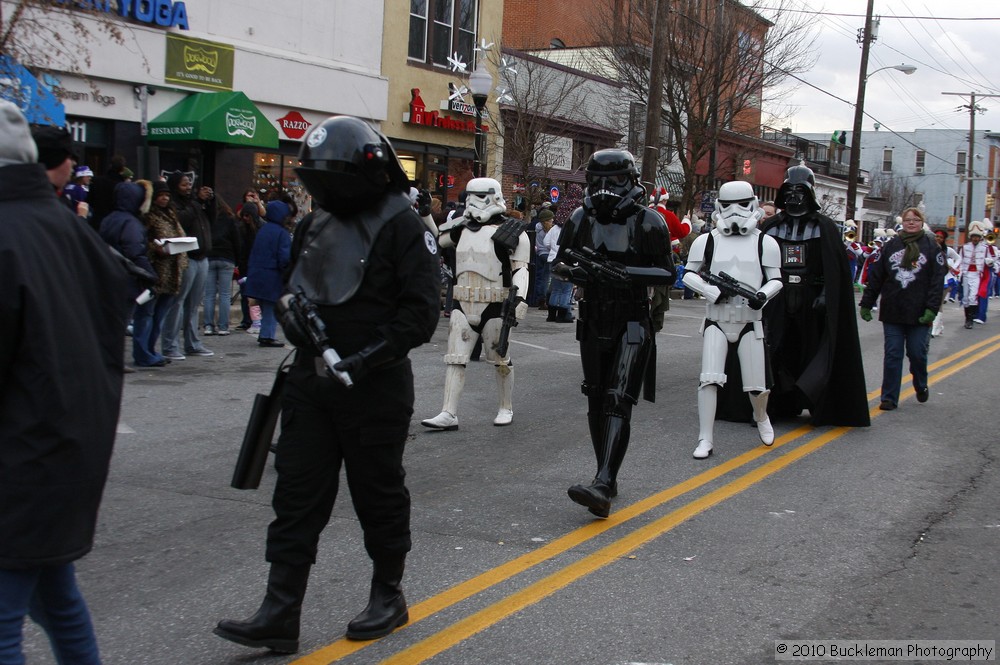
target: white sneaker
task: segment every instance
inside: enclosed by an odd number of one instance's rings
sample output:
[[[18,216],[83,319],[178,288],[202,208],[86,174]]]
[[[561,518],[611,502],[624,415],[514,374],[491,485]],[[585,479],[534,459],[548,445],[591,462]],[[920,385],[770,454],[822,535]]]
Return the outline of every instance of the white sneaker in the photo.
[[[442,431],[450,431],[458,429],[458,420],[456,416],[446,411],[443,411],[433,418],[421,421],[422,425],[429,428]]]
[[[984,324],[985,322],[985,321],[978,318],[974,318],[973,321],[975,323],[980,324]]]
[[[771,446],[774,442],[774,431],[769,419],[770,418],[765,418],[765,420],[756,422],[758,434],[761,441],[765,446]]]
[[[227,329],[219,329],[216,334],[219,336],[226,336],[230,335],[230,331]]]
[[[508,425],[512,422],[513,414],[512,410],[506,409],[500,409],[497,414],[493,422],[494,426],[504,426]]]
[[[713,447],[711,442],[703,439],[701,439],[693,453],[693,457],[696,459],[704,459],[712,455]]]
[[[216,334],[215,331],[214,327],[210,325],[208,325],[204,327],[203,334],[206,336],[211,336]]]

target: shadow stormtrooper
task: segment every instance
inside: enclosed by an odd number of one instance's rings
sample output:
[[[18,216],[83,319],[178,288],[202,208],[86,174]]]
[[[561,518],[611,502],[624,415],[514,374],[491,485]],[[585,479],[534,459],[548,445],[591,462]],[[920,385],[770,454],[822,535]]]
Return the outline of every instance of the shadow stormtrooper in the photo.
[[[706,298],[706,315],[702,326],[703,350],[698,399],[699,423],[698,443],[693,455],[697,459],[708,458],[713,452],[714,428],[719,388],[727,383],[726,364],[728,353],[738,354],[743,391],[749,394],[759,438],[763,444],[770,446],[774,440],[774,431],[767,414],[768,391],[762,307],[782,289],[779,245],[774,239],[761,233],[757,225],[763,214],[751,185],[743,180],[721,185],[712,216],[716,228],[696,238],[690,250],[683,278],[684,285]]]
[[[477,341],[481,337],[486,359],[494,364],[499,400],[494,426],[506,426],[512,422],[514,369],[509,353],[501,342],[513,323],[504,321],[504,302],[515,303],[514,316],[519,322],[527,312],[526,298],[529,278],[528,264],[531,258],[531,245],[521,220],[505,217],[506,205],[499,182],[491,178],[476,178],[467,183],[465,215],[443,226],[439,240],[442,249],[455,248],[455,283],[453,289],[453,310],[450,315],[448,345],[444,360],[446,367],[443,406],[439,414],[420,423],[427,428],[443,431],[458,429],[458,402],[464,386],[467,365]]]
[[[582,287],[577,329],[583,372],[582,392],[588,397],[588,425],[598,470],[591,484],[575,484],[567,490],[570,498],[600,518],[609,516],[611,499],[618,494],[617,477],[629,444],[631,412],[642,390],[645,400],[653,401],[655,393],[655,346],[650,317],[649,286],[673,283],[674,273],[670,250],[670,234],[662,216],[645,206],[646,192],[639,182],[634,157],[626,150],[608,149],[595,152],[588,161],[586,172],[587,185],[582,206],[574,211],[563,228],[552,274]]]

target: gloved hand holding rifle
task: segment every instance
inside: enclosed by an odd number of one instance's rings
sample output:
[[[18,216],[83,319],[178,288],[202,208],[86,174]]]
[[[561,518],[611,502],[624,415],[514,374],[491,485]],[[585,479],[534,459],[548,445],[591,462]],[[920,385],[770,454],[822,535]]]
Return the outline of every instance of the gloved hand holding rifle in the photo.
[[[722,295],[730,297],[741,296],[745,298],[748,302],[749,307],[754,310],[758,310],[762,308],[766,302],[767,298],[763,292],[754,292],[747,288],[740,282],[730,275],[725,272],[720,272],[717,276],[704,268],[697,274],[707,283],[720,289]]]
[[[285,294],[278,302],[278,310],[286,334],[293,342],[308,341],[322,357],[329,375],[349,387],[353,387],[353,379],[348,372],[336,369],[336,365],[342,361],[336,350],[329,346],[325,325],[318,313],[315,304],[311,302],[301,288],[298,294]]]

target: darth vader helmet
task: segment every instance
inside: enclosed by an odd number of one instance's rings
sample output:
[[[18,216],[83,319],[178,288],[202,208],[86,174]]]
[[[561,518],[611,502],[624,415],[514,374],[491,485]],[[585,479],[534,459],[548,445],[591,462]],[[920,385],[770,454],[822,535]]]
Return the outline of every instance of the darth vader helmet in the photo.
[[[815,193],[815,177],[813,171],[804,165],[790,167],[786,172],[786,177],[775,200],[775,205],[790,216],[796,217],[820,210]]]
[[[724,235],[746,235],[752,232],[757,226],[758,222],[763,216],[763,212],[759,206],[759,202],[749,182],[741,181],[734,181],[723,184],[720,188],[712,217],[717,229]]]
[[[335,214],[350,214],[374,205],[388,191],[408,191],[408,180],[388,139],[364,121],[350,116],[335,116],[314,126],[306,136],[299,153],[300,166],[295,171],[318,206]]]
[[[583,204],[585,209],[595,215],[599,223],[622,222],[633,206],[638,205],[645,197],[645,190],[638,182],[639,174],[632,154],[625,150],[607,149],[595,152],[590,158],[586,171],[586,192]]]
[[[506,203],[501,192],[501,186],[497,180],[490,178],[474,178],[468,182],[465,192],[466,198],[465,216],[483,224],[488,223],[493,217],[506,211]]]

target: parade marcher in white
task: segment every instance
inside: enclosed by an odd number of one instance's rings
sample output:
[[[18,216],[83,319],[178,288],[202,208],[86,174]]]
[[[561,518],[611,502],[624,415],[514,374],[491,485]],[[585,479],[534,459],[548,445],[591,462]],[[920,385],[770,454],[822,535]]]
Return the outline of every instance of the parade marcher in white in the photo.
[[[959,251],[959,272],[962,285],[962,303],[966,317],[966,328],[972,328],[972,322],[983,323],[978,317],[979,301],[986,296],[988,281],[988,272],[995,264],[995,249],[982,239],[992,228],[988,220],[981,221],[975,220],[969,224],[967,234],[968,240]]]
[[[844,222],[844,242],[853,282],[856,279],[858,262],[863,260],[865,253],[865,247],[858,239],[858,230],[857,223],[852,220],[848,220]]]
[[[465,214],[452,225],[442,225],[439,241],[442,248],[455,246],[456,256],[454,308],[451,312],[447,352],[444,357],[446,368],[443,408],[437,416],[422,421],[423,426],[437,430],[454,430],[458,428],[457,406],[464,386],[466,367],[477,340],[482,337],[486,358],[495,365],[499,399],[494,425],[503,426],[512,423],[513,368],[505,340],[512,326],[525,315],[531,245],[521,220],[505,217],[506,205],[499,182],[491,178],[476,178],[468,182]]]
[[[766,384],[766,371],[762,309],[765,303],[781,290],[780,255],[778,242],[758,230],[757,223],[763,215],[751,185],[743,180],[721,185],[713,216],[716,228],[695,240],[690,251],[683,279],[684,285],[706,298],[706,315],[702,328],[704,343],[698,396],[699,418],[699,442],[692,456],[701,460],[711,455],[719,387],[724,386],[728,377],[725,371],[727,354],[734,350],[739,357],[743,388],[749,395],[760,440],[766,445],[774,444],[774,432],[767,414],[768,388]]]
[[[968,229],[969,241],[965,243],[960,251],[960,264],[959,268],[963,285],[962,296],[962,303],[965,315],[965,329],[971,329],[977,315],[978,306],[980,297],[986,297],[985,287],[981,288],[983,282],[989,283],[986,272],[995,262],[995,252],[993,247],[983,241],[983,237],[991,228],[990,224],[976,220],[970,223]]]

